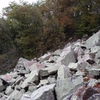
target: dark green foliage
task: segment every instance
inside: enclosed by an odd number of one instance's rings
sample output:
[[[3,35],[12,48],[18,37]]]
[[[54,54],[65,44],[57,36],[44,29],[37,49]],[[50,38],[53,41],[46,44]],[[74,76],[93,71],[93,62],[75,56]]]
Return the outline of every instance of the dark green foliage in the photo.
[[[72,37],[76,36],[81,37],[86,34],[90,35],[94,32],[98,31],[99,30],[100,22],[100,1],[98,0],[47,0],[44,2],[39,2],[36,4],[29,4],[25,2],[23,2],[20,4],[18,4],[14,2],[10,3],[8,7],[5,8],[3,12],[4,16],[3,17],[5,18],[0,19],[0,52],[1,56],[6,53],[10,51],[13,47],[15,51],[16,50],[18,55],[30,59],[36,57],[34,56],[39,56],[43,54],[48,51],[54,50],[63,46],[66,41],[71,37]]]
[[[66,37],[65,36],[64,29],[63,31],[63,26],[61,26],[57,16],[58,14],[58,13],[55,8],[55,5],[52,5],[53,0],[52,2],[52,0],[48,2],[46,2],[41,5],[41,3],[33,5],[26,3],[22,3],[21,5],[14,3],[14,2],[9,5],[10,6],[4,9],[4,15],[8,18],[5,20],[10,28],[10,35],[12,39],[13,43],[15,43],[19,53],[20,53],[20,56],[27,58],[32,58],[36,56],[42,55],[43,54],[47,51],[58,48],[64,42]],[[51,13],[51,7],[53,8]],[[55,4],[57,3],[56,1]]]
[[[8,52],[10,48],[12,48],[13,47],[11,39],[9,35],[9,31],[10,32],[6,23],[5,22],[5,21],[2,17],[0,20],[0,54],[3,54]]]
[[[99,12],[100,8],[99,10],[100,6],[100,1],[98,0],[77,0],[77,8],[76,12],[78,12],[76,16],[77,17],[76,24],[76,34],[83,36],[85,34],[92,35],[93,33],[98,31],[99,29],[100,23],[99,19],[100,21],[100,10]]]

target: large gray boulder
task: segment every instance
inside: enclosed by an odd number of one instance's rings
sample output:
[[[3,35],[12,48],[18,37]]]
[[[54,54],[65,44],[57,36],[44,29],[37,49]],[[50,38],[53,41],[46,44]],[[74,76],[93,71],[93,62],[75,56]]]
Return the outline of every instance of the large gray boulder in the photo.
[[[62,58],[61,63],[66,66],[70,65],[69,64],[69,63],[74,62],[75,64],[76,60],[74,56],[74,52],[72,51],[70,51],[70,52],[66,54],[66,56]]]
[[[72,48],[71,44],[70,46],[66,47],[62,50],[62,53],[61,53],[59,58],[58,58],[56,62],[61,62],[62,65],[69,66],[67,65],[71,62],[76,62],[76,60],[74,56],[74,53],[72,49]]]
[[[86,41],[86,47],[89,48],[90,48],[99,44],[100,40],[100,31],[97,32],[97,33],[93,35],[88,39]]]
[[[57,82],[57,86],[55,88],[57,99],[58,100],[63,100],[64,97],[68,94],[70,90],[74,88],[74,85],[70,79],[66,78],[67,79],[59,80]]]
[[[35,63],[33,63],[29,68],[30,71],[37,70],[37,62]]]
[[[47,67],[42,69],[41,68],[39,72],[40,78],[43,78],[48,76],[52,74],[56,74],[60,65],[59,63],[54,64],[48,63],[46,63],[46,65]]]
[[[30,66],[35,62],[33,61],[34,60],[30,61],[24,58],[20,58],[18,61],[17,66],[16,64],[16,69],[14,70],[20,70],[21,69],[22,70],[24,68],[27,70],[29,66]]]
[[[58,70],[57,76],[58,74],[57,78],[62,80],[66,78],[71,77],[70,71],[69,68],[64,65],[61,65]]]
[[[53,93],[55,85],[56,84],[52,84],[50,85],[46,85],[42,87],[41,87],[32,93],[31,98],[33,100],[55,100],[54,94]]]
[[[9,96],[7,99],[8,100],[20,100],[24,92],[24,90],[19,91],[15,89]]]
[[[37,82],[38,80],[38,72],[39,71],[35,70],[31,72],[24,81],[21,86],[21,88],[23,88],[27,87],[29,83]]]
[[[58,79],[56,87],[55,87],[56,95],[57,95],[57,100],[63,100],[64,99],[64,100],[68,100],[63,98],[64,98],[69,94],[71,95],[71,91],[73,91],[74,90],[74,88],[78,87],[80,85],[83,83],[83,77],[82,76],[78,76],[78,77],[66,78],[62,80],[61,79]],[[68,99],[69,100],[69,99]]]
[[[22,96],[21,100],[55,100],[55,97],[53,91],[54,93],[54,90],[55,84],[50,84],[52,85],[47,85],[43,86],[36,90],[30,95],[32,96],[29,96],[25,94]]]

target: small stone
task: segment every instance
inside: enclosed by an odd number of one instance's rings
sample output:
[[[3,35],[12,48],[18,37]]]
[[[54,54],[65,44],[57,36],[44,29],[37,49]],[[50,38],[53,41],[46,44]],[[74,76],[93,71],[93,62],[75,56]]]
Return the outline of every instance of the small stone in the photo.
[[[70,63],[68,66],[68,68],[73,69],[77,69],[78,65],[78,63]]]
[[[52,83],[56,83],[56,81],[55,77],[48,77],[48,82],[52,84]]]
[[[39,73],[40,78],[43,78],[49,76],[49,74],[48,70],[40,70]]]
[[[29,85],[28,91],[32,92],[37,89],[37,87],[33,85]]]
[[[43,79],[45,80],[40,80],[39,86],[40,85],[45,85],[49,83],[47,79]]]
[[[79,70],[75,73],[75,76],[85,76],[85,72],[83,72]]]

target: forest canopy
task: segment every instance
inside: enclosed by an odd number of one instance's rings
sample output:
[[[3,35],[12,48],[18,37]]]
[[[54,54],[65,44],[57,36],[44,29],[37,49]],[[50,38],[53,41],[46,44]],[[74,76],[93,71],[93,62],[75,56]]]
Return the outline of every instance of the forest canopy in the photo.
[[[45,52],[53,50],[61,47],[67,42],[69,38],[77,38],[87,34],[88,35],[92,35],[92,34],[100,29],[100,0],[44,0],[46,1],[41,1],[34,4],[30,4],[26,2],[20,2],[22,3],[18,4],[15,2],[10,3],[9,6],[3,9],[3,15],[0,19],[0,56],[2,59],[2,55],[6,55],[5,54],[15,50],[18,56],[24,57],[30,59],[44,54]]]

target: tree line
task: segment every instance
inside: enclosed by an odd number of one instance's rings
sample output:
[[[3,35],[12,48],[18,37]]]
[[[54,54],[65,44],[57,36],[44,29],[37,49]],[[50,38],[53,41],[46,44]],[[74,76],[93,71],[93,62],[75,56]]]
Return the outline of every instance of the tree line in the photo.
[[[66,42],[69,38],[73,37],[81,37],[86,34],[88,35],[92,35],[92,34],[100,29],[100,0],[47,0],[43,1],[41,0],[41,1],[34,4],[31,4],[27,2],[22,2],[19,4],[15,2],[11,2],[8,7],[4,8],[3,11],[3,15],[0,19],[0,55],[2,55],[12,50],[12,49],[17,51],[15,52],[20,56],[30,59],[41,55],[48,51],[56,49],[62,47]]]

